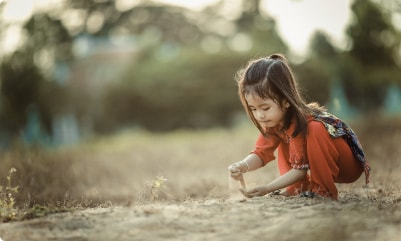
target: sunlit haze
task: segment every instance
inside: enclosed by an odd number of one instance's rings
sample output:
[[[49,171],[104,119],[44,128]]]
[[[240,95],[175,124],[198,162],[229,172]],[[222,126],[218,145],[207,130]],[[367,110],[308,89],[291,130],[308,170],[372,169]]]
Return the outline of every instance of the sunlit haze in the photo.
[[[344,30],[350,19],[350,12],[349,8],[350,0],[338,0],[334,1],[330,0],[261,0],[261,9],[273,17],[276,21],[279,34],[290,47],[294,54],[305,55],[311,35],[317,30],[321,30],[331,37],[332,43],[339,47],[344,47],[345,43]],[[52,6],[60,4],[63,1],[51,0],[6,0],[3,16],[3,20],[10,22],[18,22],[25,21],[33,13],[33,9],[39,9],[45,6]],[[157,0],[157,2],[181,6],[187,8],[201,11],[205,7],[218,1],[216,0]],[[11,29],[6,32],[6,38],[3,43],[4,49],[13,49],[18,42],[18,31]],[[129,5],[137,0],[118,0],[120,6]],[[238,0],[232,4],[239,4]],[[234,7],[230,9],[239,9]]]
[[[159,2],[174,5],[185,7],[191,9],[200,10],[206,6],[218,2],[215,0],[158,0],[155,2]]]
[[[350,0],[338,0],[334,1],[328,0],[306,0],[302,1],[288,0],[282,0],[278,1],[274,0],[264,0],[262,6],[277,22],[279,34],[281,35],[290,46],[293,51],[303,55],[306,49],[307,49],[311,35],[317,30],[321,30],[330,36],[334,44],[339,47],[344,47],[345,43],[345,37],[344,35],[346,26],[350,20]]]
[[[331,39],[334,45],[340,47],[344,47],[346,43],[344,34],[346,26],[350,20],[350,0],[338,0],[334,1],[330,0],[261,0],[261,9],[269,14],[276,20],[279,34],[286,42],[294,53],[300,55],[304,55],[308,47],[311,35],[317,30],[325,32]],[[160,2],[178,5],[199,10],[208,5],[217,2],[217,0],[195,0],[191,1],[181,0],[159,0]]]

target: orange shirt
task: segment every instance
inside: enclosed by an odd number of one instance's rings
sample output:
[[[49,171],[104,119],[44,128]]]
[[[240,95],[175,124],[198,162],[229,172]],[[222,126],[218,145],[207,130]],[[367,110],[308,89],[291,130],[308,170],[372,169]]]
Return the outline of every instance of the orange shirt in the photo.
[[[309,167],[307,156],[305,153],[305,139],[303,133],[298,134],[296,137],[292,137],[292,134],[295,128],[295,124],[293,120],[288,129],[283,131],[275,127],[268,129],[268,137],[266,137],[261,134],[259,134],[254,150],[251,152],[259,156],[262,160],[264,166],[269,162],[275,159],[274,152],[280,144],[288,145],[289,155],[289,160],[287,160],[293,169],[308,169]]]
[[[287,130],[283,131],[275,127],[269,129],[267,133],[269,137],[265,137],[261,133],[258,138],[254,149],[251,153],[258,155],[263,161],[263,166],[275,159],[274,152],[279,145],[283,145],[283,150],[288,150],[288,153],[285,153],[286,158],[291,167],[295,169],[309,169],[309,165],[308,156],[306,152],[306,144],[305,135],[301,133],[294,137],[291,136],[295,128],[295,121],[293,120]],[[369,174],[371,169],[368,163],[366,162],[364,153],[356,135],[353,131],[347,124],[328,112],[322,112],[321,114],[314,116],[311,115],[307,117],[307,122],[313,121],[313,120],[321,122],[325,127],[329,134],[332,138],[343,137],[346,142],[353,153],[354,157],[360,162],[364,170],[367,184],[369,183]],[[313,151],[313,147],[312,149],[309,151]]]

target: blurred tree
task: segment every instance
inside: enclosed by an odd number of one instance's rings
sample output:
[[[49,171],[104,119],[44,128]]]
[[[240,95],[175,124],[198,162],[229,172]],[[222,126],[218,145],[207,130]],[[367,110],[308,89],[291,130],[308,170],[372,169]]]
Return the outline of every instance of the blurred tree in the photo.
[[[252,6],[243,8],[237,18],[231,21],[221,18],[220,11],[225,1],[221,1],[197,17],[193,23],[203,31],[194,35],[196,40],[203,40],[213,36],[212,40],[222,43],[217,51],[204,50],[198,41],[182,41],[177,49],[171,45],[171,38],[167,39],[160,37],[150,42],[146,36],[139,37],[138,42],[146,42],[146,48],[142,48],[137,54],[124,80],[110,87],[104,105],[109,112],[105,113],[110,118],[102,125],[101,130],[110,129],[118,120],[122,120],[127,125],[134,122],[141,126],[154,130],[170,130],[175,128],[186,127],[198,128],[219,125],[227,126],[231,124],[234,116],[242,110],[237,95],[237,88],[234,79],[235,72],[250,59],[258,55],[266,55],[275,52],[287,53],[287,47],[277,33],[273,19],[261,15],[258,8],[259,1],[254,1]],[[223,34],[220,28],[209,28],[212,23],[227,23],[219,26],[229,28],[233,26],[235,30]],[[175,52],[175,56],[166,55],[165,49]],[[172,23],[166,20],[162,23]],[[180,35],[179,32],[171,32]],[[245,0],[243,4],[248,4]]]
[[[278,34],[275,21],[267,12],[263,14],[260,9],[260,0],[242,0],[242,13],[239,18],[235,22],[239,32],[244,32],[249,35],[253,42],[253,47],[252,52],[259,55],[266,55],[279,52],[284,53],[284,54],[288,52],[288,48],[282,39]]]
[[[179,128],[205,128],[217,125],[226,126],[232,124],[232,118],[241,108],[237,95],[237,88],[233,76],[243,60],[242,56],[228,53],[211,56],[191,53],[191,49],[185,49],[180,56],[169,62],[160,61],[153,59],[138,62],[127,72],[125,81],[109,89],[108,96],[104,104],[108,110],[108,120],[119,121],[127,125],[134,123],[151,130],[164,131]],[[124,90],[115,92],[115,88]],[[110,128],[106,124],[103,128]]]
[[[38,114],[41,124],[48,133],[51,131],[51,120],[53,115],[63,109],[68,101],[62,97],[66,90],[63,90],[53,82],[54,78],[52,70],[56,61],[71,59],[71,39],[60,21],[52,19],[48,14],[36,14],[29,19],[24,26],[26,32],[29,37],[24,45],[15,52],[7,56],[2,56],[3,60],[1,64],[1,88],[0,97],[2,124],[5,128],[10,136],[20,136],[22,130],[27,123],[30,113]]]
[[[363,65],[369,67],[369,66],[384,67],[392,67],[396,65],[396,59],[398,58],[396,50],[398,49],[399,39],[399,35],[391,23],[391,18],[389,15],[385,15],[377,4],[371,1],[359,0],[355,0],[352,5],[351,8],[354,14],[353,21],[346,31],[352,42],[352,46],[349,52],[352,57]]]
[[[70,8],[66,12],[73,16],[76,11],[82,19],[80,22],[70,27],[70,31],[74,37],[83,34],[89,34],[95,36],[113,37],[114,36],[141,35],[152,30],[157,38],[161,38],[162,41],[173,42],[180,44],[186,44],[190,42],[198,41],[202,31],[193,23],[188,19],[192,12],[179,7],[167,6],[154,3],[144,0],[139,2],[135,5],[126,9],[120,9],[115,0],[105,0],[101,1],[95,0],[67,0],[67,4]],[[66,21],[66,26],[70,26]]]
[[[232,19],[228,19],[220,13],[218,8],[200,13],[177,7],[163,5],[143,0],[132,6],[121,6],[121,1],[107,0],[66,0],[63,8],[59,8],[46,12],[36,12],[24,25],[26,42],[19,52],[13,54],[4,62],[2,74],[2,86],[8,86],[7,94],[3,90],[1,98],[7,99],[8,110],[14,109],[18,114],[18,118],[8,115],[11,123],[18,123],[15,130],[22,127],[26,121],[26,108],[35,105],[45,126],[50,130],[52,118],[62,113],[71,112],[89,120],[95,131],[113,131],[123,125],[129,126],[134,123],[151,129],[166,130],[183,126],[192,127],[207,127],[215,124],[228,125],[232,117],[241,107],[236,94],[236,84],[233,77],[236,70],[250,58],[256,55],[264,55],[274,52],[287,53],[287,47],[277,33],[274,20],[265,13],[260,13],[258,0],[250,2],[244,1],[240,14]],[[130,68],[124,76],[113,76],[114,84],[105,85],[95,98],[90,85],[85,82],[85,75],[73,75],[73,81],[60,81],[56,75],[59,67],[68,66],[72,68],[78,58],[85,58],[85,55],[78,55],[78,40],[82,37],[89,39],[99,38],[113,44],[121,37],[131,40],[134,51]],[[95,51],[94,42],[87,41],[90,51]],[[16,70],[12,59],[18,59],[20,66]],[[31,80],[23,75],[30,73]],[[156,119],[154,113],[159,114]]]
[[[346,32],[350,38],[352,44],[350,49],[346,52],[348,57],[346,61],[348,65],[342,72],[342,79],[347,95],[351,102],[366,110],[370,109],[374,109],[382,105],[387,89],[391,83],[396,83],[401,84],[399,60],[400,38],[400,34],[394,27],[391,22],[391,15],[387,14],[383,14],[382,8],[376,3],[372,1],[360,0],[355,0],[351,7],[354,17]]]
[[[26,43],[26,47],[32,50],[35,63],[36,64],[43,69],[46,70],[46,62],[54,63],[54,61],[67,61],[72,59],[72,39],[60,19],[56,19],[45,13],[37,13],[30,18],[24,26],[30,39]],[[45,60],[50,58],[50,62]]]
[[[335,60],[338,56],[338,52],[331,42],[329,36],[327,36],[324,32],[320,31],[316,31],[313,35],[311,39],[311,42],[309,47],[310,53],[310,57],[330,62]]]
[[[330,99],[330,89],[334,82],[337,81],[336,78],[338,71],[339,53],[330,41],[329,37],[324,32],[318,31],[313,34],[309,47],[308,55],[306,60],[298,65],[294,66],[294,71],[301,86],[301,89],[305,89],[304,95],[311,101],[316,101],[322,104],[328,103]]]
[[[40,84],[43,80],[43,76],[40,74],[39,69],[32,64],[27,57],[29,53],[19,50],[21,51],[16,52],[10,57],[2,62],[0,70],[1,75],[0,76],[1,82],[0,91],[0,102],[2,105],[1,122],[3,127],[11,134],[15,134],[19,132],[26,122],[27,116],[26,116],[29,106],[38,102],[39,94],[39,88]]]
[[[0,124],[0,131],[0,135],[4,137],[0,138],[0,148],[6,146],[6,142],[8,142],[8,135],[6,134],[7,130],[6,126]],[[6,118],[5,112],[4,110],[3,97],[1,94],[2,77],[0,73],[0,123]],[[3,20],[4,19],[0,18],[0,38],[3,39],[3,32],[5,28],[4,25]],[[5,3],[4,1],[0,1],[0,16],[4,15],[3,14]],[[0,50],[0,63],[3,63],[3,54]]]

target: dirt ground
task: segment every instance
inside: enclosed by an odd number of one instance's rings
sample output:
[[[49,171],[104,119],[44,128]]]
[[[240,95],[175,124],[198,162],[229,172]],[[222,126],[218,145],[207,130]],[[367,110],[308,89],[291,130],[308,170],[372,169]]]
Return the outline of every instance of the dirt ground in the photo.
[[[226,167],[233,162],[240,159],[252,148],[256,134],[254,129],[216,130],[205,132],[179,132],[167,135],[133,134],[129,133],[68,152],[62,152],[48,158],[54,165],[38,166],[43,157],[29,156],[25,158],[18,155],[2,158],[15,165],[15,160],[33,159],[35,164],[23,163],[17,167],[18,180],[22,179],[36,167],[48,168],[45,185],[35,190],[45,197],[55,193],[63,196],[67,189],[73,201],[86,194],[89,201],[97,197],[102,200],[121,200],[120,204],[113,203],[109,208],[78,209],[72,212],[53,214],[45,217],[0,224],[0,241],[72,240],[76,241],[143,240],[149,241],[184,240],[215,241],[226,240],[325,241],[401,241],[401,176],[399,172],[401,151],[399,144],[401,130],[398,123],[394,126],[388,125],[359,132],[373,171],[369,187],[364,187],[364,177],[354,183],[338,185],[339,201],[272,195],[244,200],[238,190],[239,184],[230,179]],[[248,187],[270,182],[278,175],[276,165],[272,164],[245,175]],[[164,176],[167,181],[160,182],[157,176]],[[36,173],[34,177],[41,177],[42,173]]]
[[[163,240],[263,240],[305,240],[380,241],[401,241],[401,208],[400,201],[388,195],[384,199],[369,198],[369,194],[343,194],[338,201],[325,200],[294,197],[284,197],[271,195],[246,200],[236,195],[232,195],[228,198],[161,202],[120,207],[87,209],[70,213],[61,213],[22,222],[4,223],[0,225],[0,238],[6,241],[43,240],[74,240],[78,241],[91,240],[150,240],[154,241]]]

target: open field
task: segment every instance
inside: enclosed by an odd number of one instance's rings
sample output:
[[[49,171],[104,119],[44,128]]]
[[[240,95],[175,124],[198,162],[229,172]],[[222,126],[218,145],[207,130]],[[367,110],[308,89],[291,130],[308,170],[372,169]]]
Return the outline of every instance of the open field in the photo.
[[[236,189],[240,186],[228,177],[227,166],[245,156],[252,148],[257,132],[250,124],[232,129],[217,129],[205,131],[179,131],[167,134],[154,134],[138,131],[128,131],[107,139],[95,140],[74,148],[49,151],[17,151],[1,154],[1,177],[12,167],[18,169],[13,178],[13,184],[21,187],[16,197],[19,206],[31,206],[38,204],[73,207],[73,211],[49,215],[45,217],[0,224],[0,238],[5,241],[16,240],[311,240],[375,240],[399,241],[401,236],[401,151],[399,144],[401,137],[401,124],[399,120],[375,121],[371,118],[368,123],[350,123],[359,136],[373,170],[369,187],[364,187],[363,176],[355,184],[339,185],[340,197],[338,201],[333,201],[293,197],[287,198],[269,195],[258,198],[244,200]],[[245,175],[248,187],[268,182],[278,176],[274,162],[264,168]]]

